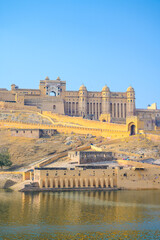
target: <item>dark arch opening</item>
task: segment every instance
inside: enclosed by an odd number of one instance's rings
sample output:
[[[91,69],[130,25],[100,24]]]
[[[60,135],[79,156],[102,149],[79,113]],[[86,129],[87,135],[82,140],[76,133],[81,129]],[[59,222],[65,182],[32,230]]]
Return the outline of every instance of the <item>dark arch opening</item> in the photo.
[[[102,119],[102,122],[106,122],[106,120],[104,119]]]
[[[50,96],[56,96],[56,92],[52,91],[50,92]]]
[[[130,134],[131,135],[135,135],[135,125],[131,125]]]

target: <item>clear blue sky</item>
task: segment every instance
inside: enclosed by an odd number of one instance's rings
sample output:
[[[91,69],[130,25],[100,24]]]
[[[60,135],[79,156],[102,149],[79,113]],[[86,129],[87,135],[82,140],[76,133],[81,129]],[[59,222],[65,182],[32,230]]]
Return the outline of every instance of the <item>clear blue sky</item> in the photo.
[[[0,87],[10,89],[10,85],[13,83],[17,84],[20,88],[38,88],[39,80],[48,76],[52,79],[56,79],[59,75],[62,80],[66,80],[68,90],[78,90],[83,82],[89,90],[101,91],[102,87],[106,84],[110,87],[111,91],[125,91],[129,85],[134,86],[136,93],[136,106],[146,108],[149,103],[157,102],[159,108],[160,106],[160,0],[53,0],[0,0]]]

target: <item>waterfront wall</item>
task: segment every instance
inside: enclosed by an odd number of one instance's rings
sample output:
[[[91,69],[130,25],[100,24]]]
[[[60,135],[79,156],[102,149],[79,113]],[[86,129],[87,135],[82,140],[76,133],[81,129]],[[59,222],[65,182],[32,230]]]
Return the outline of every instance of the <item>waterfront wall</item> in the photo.
[[[49,189],[79,189],[83,188],[88,189],[96,188],[100,189],[109,188],[114,189],[112,188],[125,189],[160,189],[160,168],[139,168],[135,167],[131,168],[112,167],[102,168],[97,169],[95,168],[90,169],[84,168],[77,168],[79,167],[71,169],[63,168],[56,168],[52,169],[52,168],[35,169],[35,182],[39,182],[40,189],[44,190]]]
[[[36,169],[35,170],[35,182],[39,183],[40,188],[44,189],[45,188],[95,188],[93,187],[99,188],[97,187],[105,188],[112,187],[112,188],[117,186],[117,182],[116,171],[114,168],[102,169],[88,169],[84,170],[80,168],[78,169],[71,169],[71,170],[63,168],[59,169],[46,169],[48,168],[42,170]]]

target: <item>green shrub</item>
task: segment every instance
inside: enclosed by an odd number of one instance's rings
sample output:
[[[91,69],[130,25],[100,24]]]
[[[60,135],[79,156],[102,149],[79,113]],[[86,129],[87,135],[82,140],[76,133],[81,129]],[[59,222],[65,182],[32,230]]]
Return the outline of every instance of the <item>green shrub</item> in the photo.
[[[0,167],[3,168],[3,166],[8,166],[8,167],[12,165],[12,163],[10,159],[10,156],[8,152],[4,153],[0,153]]]

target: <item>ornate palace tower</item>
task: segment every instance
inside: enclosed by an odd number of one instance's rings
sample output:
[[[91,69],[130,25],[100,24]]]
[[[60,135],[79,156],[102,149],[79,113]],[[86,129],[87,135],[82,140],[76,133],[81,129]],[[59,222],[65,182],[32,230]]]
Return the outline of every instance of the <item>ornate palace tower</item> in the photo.
[[[102,90],[102,114],[109,114],[110,112],[110,89],[105,85]]]
[[[79,115],[83,117],[86,117],[87,115],[87,90],[85,86],[83,84],[79,89]]]
[[[127,90],[127,117],[132,116],[136,115],[135,114],[135,93],[134,89],[130,86]]]
[[[41,95],[46,96],[63,96],[66,89],[66,83],[65,81],[61,81],[60,77],[56,77],[58,78],[55,80],[50,80],[48,76],[44,79],[46,80],[40,80],[40,83],[39,88],[41,92]]]

